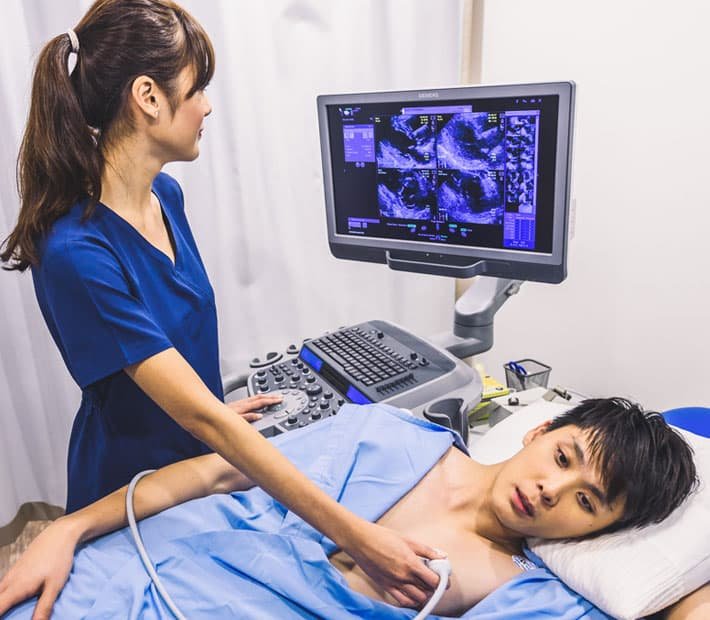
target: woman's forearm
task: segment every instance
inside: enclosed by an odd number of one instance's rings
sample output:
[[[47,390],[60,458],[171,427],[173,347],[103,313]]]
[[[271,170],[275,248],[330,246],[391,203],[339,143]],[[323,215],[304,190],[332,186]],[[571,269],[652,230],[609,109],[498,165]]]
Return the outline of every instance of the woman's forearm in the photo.
[[[158,470],[140,481],[136,487],[133,499],[136,519],[140,520],[186,501],[218,492],[228,492],[247,489],[254,485],[249,479],[216,454],[209,454],[171,464]],[[61,518],[65,526],[76,538],[78,543],[85,542],[103,534],[119,529],[127,525],[125,502],[127,485],[74,513]]]
[[[424,565],[420,558],[438,558],[441,553],[416,541],[406,539],[397,533],[369,522],[353,514],[315,485],[253,427],[212,394],[195,372],[175,349],[168,349],[126,369],[127,373],[145,393],[184,428],[203,441],[256,484],[346,551],[366,573],[401,605],[414,606],[423,604],[439,580],[438,575]],[[250,399],[254,407],[275,403],[264,394]]]
[[[130,377],[164,410],[180,424],[276,499],[345,549],[357,538],[357,531],[362,521],[331,498],[304,475],[254,428],[211,394],[199,377],[175,349],[169,349],[126,369]]]
[[[227,410],[214,413],[209,422],[205,422],[200,431],[200,438],[228,461],[234,464],[265,491],[342,547],[347,548],[350,540],[355,538],[356,530],[360,520],[317,486],[291,463],[286,457],[253,427]]]

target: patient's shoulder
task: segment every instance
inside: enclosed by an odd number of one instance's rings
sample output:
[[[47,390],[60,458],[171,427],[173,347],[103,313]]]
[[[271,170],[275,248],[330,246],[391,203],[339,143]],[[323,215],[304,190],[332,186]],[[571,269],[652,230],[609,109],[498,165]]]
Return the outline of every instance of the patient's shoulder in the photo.
[[[710,618],[710,582],[703,587],[697,590],[666,610],[663,617],[669,620],[702,620]]]

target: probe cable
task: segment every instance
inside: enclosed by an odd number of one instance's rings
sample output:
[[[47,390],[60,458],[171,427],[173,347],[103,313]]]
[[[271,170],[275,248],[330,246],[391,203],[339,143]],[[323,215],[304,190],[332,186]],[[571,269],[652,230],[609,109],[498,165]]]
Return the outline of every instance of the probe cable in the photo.
[[[187,620],[171,598],[161,581],[154,568],[142,541],[137,525],[134,512],[133,500],[134,490],[139,479],[157,470],[145,470],[135,475],[129,484],[126,496],[126,509],[130,530],[135,544],[143,564],[158,592],[161,598],[177,620]]]

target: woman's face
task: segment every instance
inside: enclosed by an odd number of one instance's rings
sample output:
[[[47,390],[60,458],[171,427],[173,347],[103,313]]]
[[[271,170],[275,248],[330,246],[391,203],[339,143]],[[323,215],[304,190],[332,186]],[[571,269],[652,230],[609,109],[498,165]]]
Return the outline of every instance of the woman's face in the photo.
[[[185,98],[193,83],[193,71],[189,66],[180,72],[177,82],[178,105],[172,117],[166,99],[166,105],[162,106],[158,120],[154,128],[154,133],[160,153],[165,161],[192,161],[199,155],[199,141],[203,131],[203,122],[205,117],[210,114],[212,107],[204,90],[198,90],[191,97]]]

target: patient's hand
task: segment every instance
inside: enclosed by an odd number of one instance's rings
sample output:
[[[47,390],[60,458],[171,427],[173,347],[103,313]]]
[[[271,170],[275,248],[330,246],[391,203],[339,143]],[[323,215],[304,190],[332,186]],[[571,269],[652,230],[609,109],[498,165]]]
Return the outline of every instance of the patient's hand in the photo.
[[[439,581],[439,576],[425,565],[421,558],[433,559],[447,556],[430,547],[406,538],[388,528],[364,521],[361,529],[358,533],[358,539],[344,549],[359,566],[366,573],[402,606],[419,608],[426,603]]]
[[[42,531],[4,577],[0,582],[0,616],[12,607],[29,598],[39,594],[40,597],[31,620],[49,620],[55,601],[67,580],[73,564],[73,557],[78,537],[70,523],[64,519],[59,519]]]

